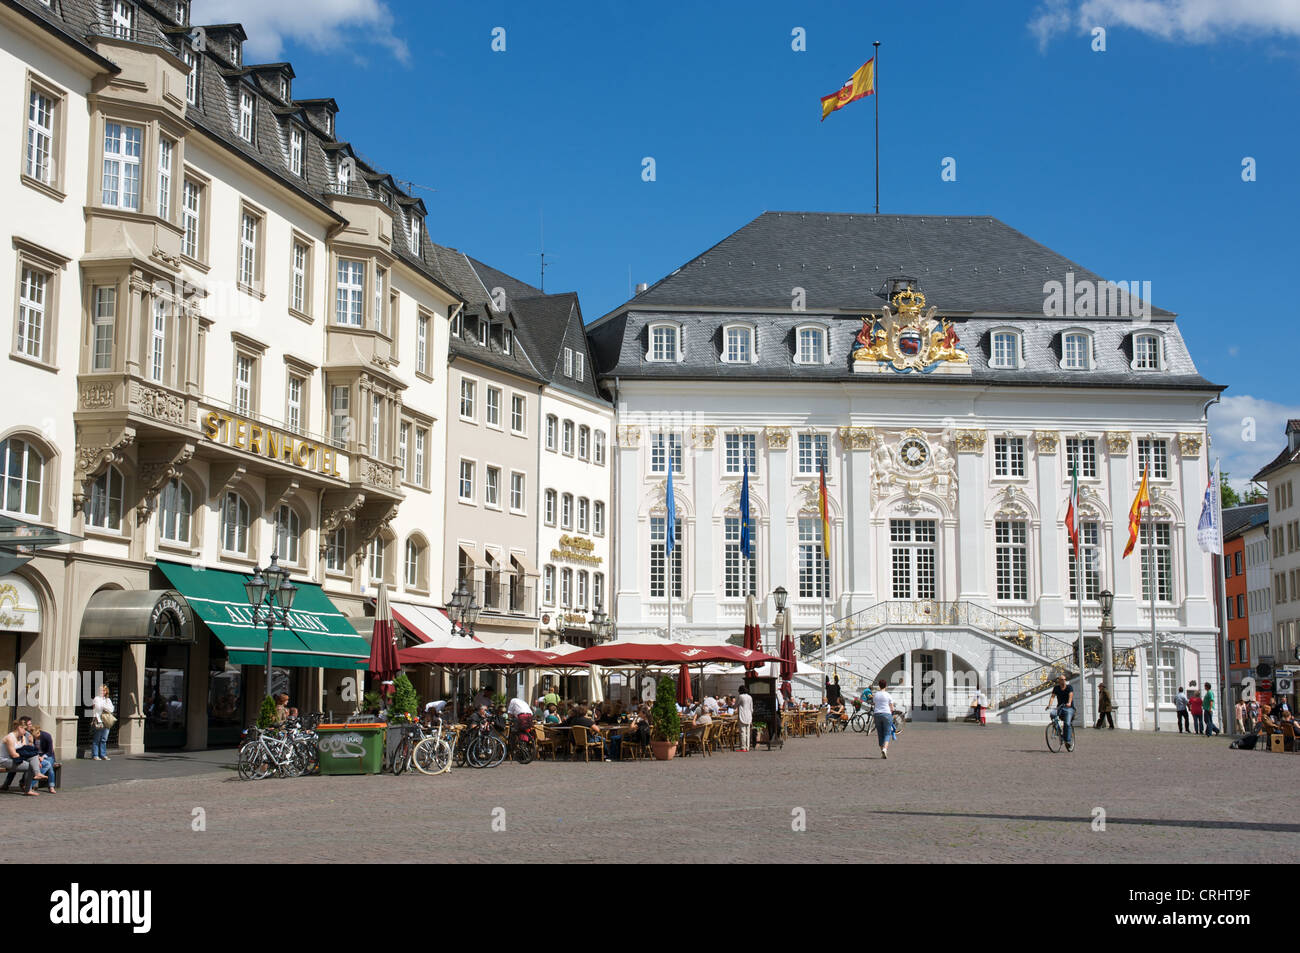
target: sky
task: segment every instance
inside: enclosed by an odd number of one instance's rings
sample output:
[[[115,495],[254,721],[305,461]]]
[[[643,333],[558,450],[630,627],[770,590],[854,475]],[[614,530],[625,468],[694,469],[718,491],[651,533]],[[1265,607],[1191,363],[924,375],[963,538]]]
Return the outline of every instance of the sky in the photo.
[[[820,122],[820,102],[870,56],[878,39],[881,211],[914,214],[988,214],[1111,280],[1150,281],[1154,305],[1173,311],[1201,374],[1229,388],[1210,415],[1213,450],[1238,487],[1281,448],[1285,419],[1300,418],[1295,278],[1300,271],[1300,2],[1296,0],[1044,0],[857,2],[749,0],[525,3],[502,0],[194,0],[192,22],[242,22],[249,35],[244,62],[291,60],[297,97],[333,96],[339,104],[338,133],[368,160],[408,182],[425,203],[432,238],[537,285],[543,247],[546,291],[577,291],[588,322],[627,301],[636,282],[655,282],[766,210],[872,212],[874,203],[872,98],[852,104]]]

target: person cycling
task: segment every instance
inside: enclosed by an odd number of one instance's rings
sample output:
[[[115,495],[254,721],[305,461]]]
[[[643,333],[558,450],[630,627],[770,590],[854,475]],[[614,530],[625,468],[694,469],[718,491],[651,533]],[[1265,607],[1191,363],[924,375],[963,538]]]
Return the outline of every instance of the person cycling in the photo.
[[[1059,718],[1063,726],[1062,733],[1064,742],[1068,750],[1073,750],[1072,722],[1075,710],[1073,689],[1068,685],[1064,674],[1056,678],[1056,683],[1052,690],[1052,696],[1046,710],[1051,711],[1053,720]]]

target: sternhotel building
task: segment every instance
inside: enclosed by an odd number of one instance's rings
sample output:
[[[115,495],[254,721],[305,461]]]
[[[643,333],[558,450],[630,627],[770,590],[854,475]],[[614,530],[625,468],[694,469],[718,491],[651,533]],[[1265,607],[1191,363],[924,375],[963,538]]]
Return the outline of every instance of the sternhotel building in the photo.
[[[1083,624],[1092,683],[1099,677],[1099,592],[1114,592],[1116,721],[1124,728],[1174,722],[1173,696],[1179,684],[1218,679],[1211,563],[1196,547],[1195,528],[1207,479],[1205,403],[1222,389],[1199,376],[1171,314],[1151,306],[994,219],[971,217],[765,213],[601,319],[589,328],[600,378],[618,407],[615,466],[615,612],[621,638],[665,630],[672,587],[673,637],[734,636],[743,626],[744,596],[755,591],[771,624],[773,589],[788,589],[795,631],[816,657],[824,581],[828,577],[829,650],[847,660],[837,669],[847,684],[897,676],[916,718],[961,718],[974,690],[984,690],[1005,720],[1042,720],[1042,689],[1057,671],[1072,671],[1078,619],[1074,562],[1064,526],[1072,462],[1079,464],[1084,554]],[[1146,464],[1151,464],[1155,523],[1131,558],[1123,559],[1129,507]],[[747,466],[757,541],[755,561],[741,558],[739,495]],[[829,573],[822,562],[817,485],[825,464],[831,529]],[[664,491],[672,467],[677,525],[667,526]],[[1151,585],[1161,650],[1151,658]],[[664,551],[669,531],[680,541],[669,560]]]
[[[463,303],[435,268],[422,203],[340,141],[333,100],[296,98],[289,63],[245,64],[241,26],[192,27],[188,4],[117,0],[0,0],[0,137],[10,145],[0,179],[10,239],[0,256],[0,284],[12,290],[0,439],[4,516],[78,537],[0,578],[0,670],[103,673],[121,717],[110,743],[127,749],[231,743],[252,719],[263,692],[264,631],[249,620],[241,582],[275,553],[300,587],[292,632],[276,632],[274,685],[305,710],[350,710],[369,647],[349,620],[363,616],[380,578],[408,605],[442,605],[448,322]],[[88,727],[78,697],[38,697],[9,677],[7,710],[35,713],[66,758],[85,743]]]

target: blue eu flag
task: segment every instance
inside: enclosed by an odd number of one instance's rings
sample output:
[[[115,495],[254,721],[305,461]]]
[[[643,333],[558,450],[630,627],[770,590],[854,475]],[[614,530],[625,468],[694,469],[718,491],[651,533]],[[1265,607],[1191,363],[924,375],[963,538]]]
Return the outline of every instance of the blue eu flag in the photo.
[[[752,523],[749,494],[748,467],[746,458],[744,465],[742,488],[740,498],[741,526],[740,548],[742,556],[747,559],[753,560],[753,546]]]

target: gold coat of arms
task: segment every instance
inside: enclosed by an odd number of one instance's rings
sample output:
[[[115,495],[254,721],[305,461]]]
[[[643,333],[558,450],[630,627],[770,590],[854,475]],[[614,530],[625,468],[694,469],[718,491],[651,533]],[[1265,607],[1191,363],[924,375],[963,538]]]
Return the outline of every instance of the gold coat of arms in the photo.
[[[951,321],[935,317],[937,309],[933,305],[927,309],[925,295],[908,287],[893,296],[893,308],[886,304],[880,317],[864,316],[862,327],[855,340],[852,356],[855,371],[888,370],[904,373],[913,372],[930,373],[942,366],[956,372],[969,372],[969,355],[963,346]]]

